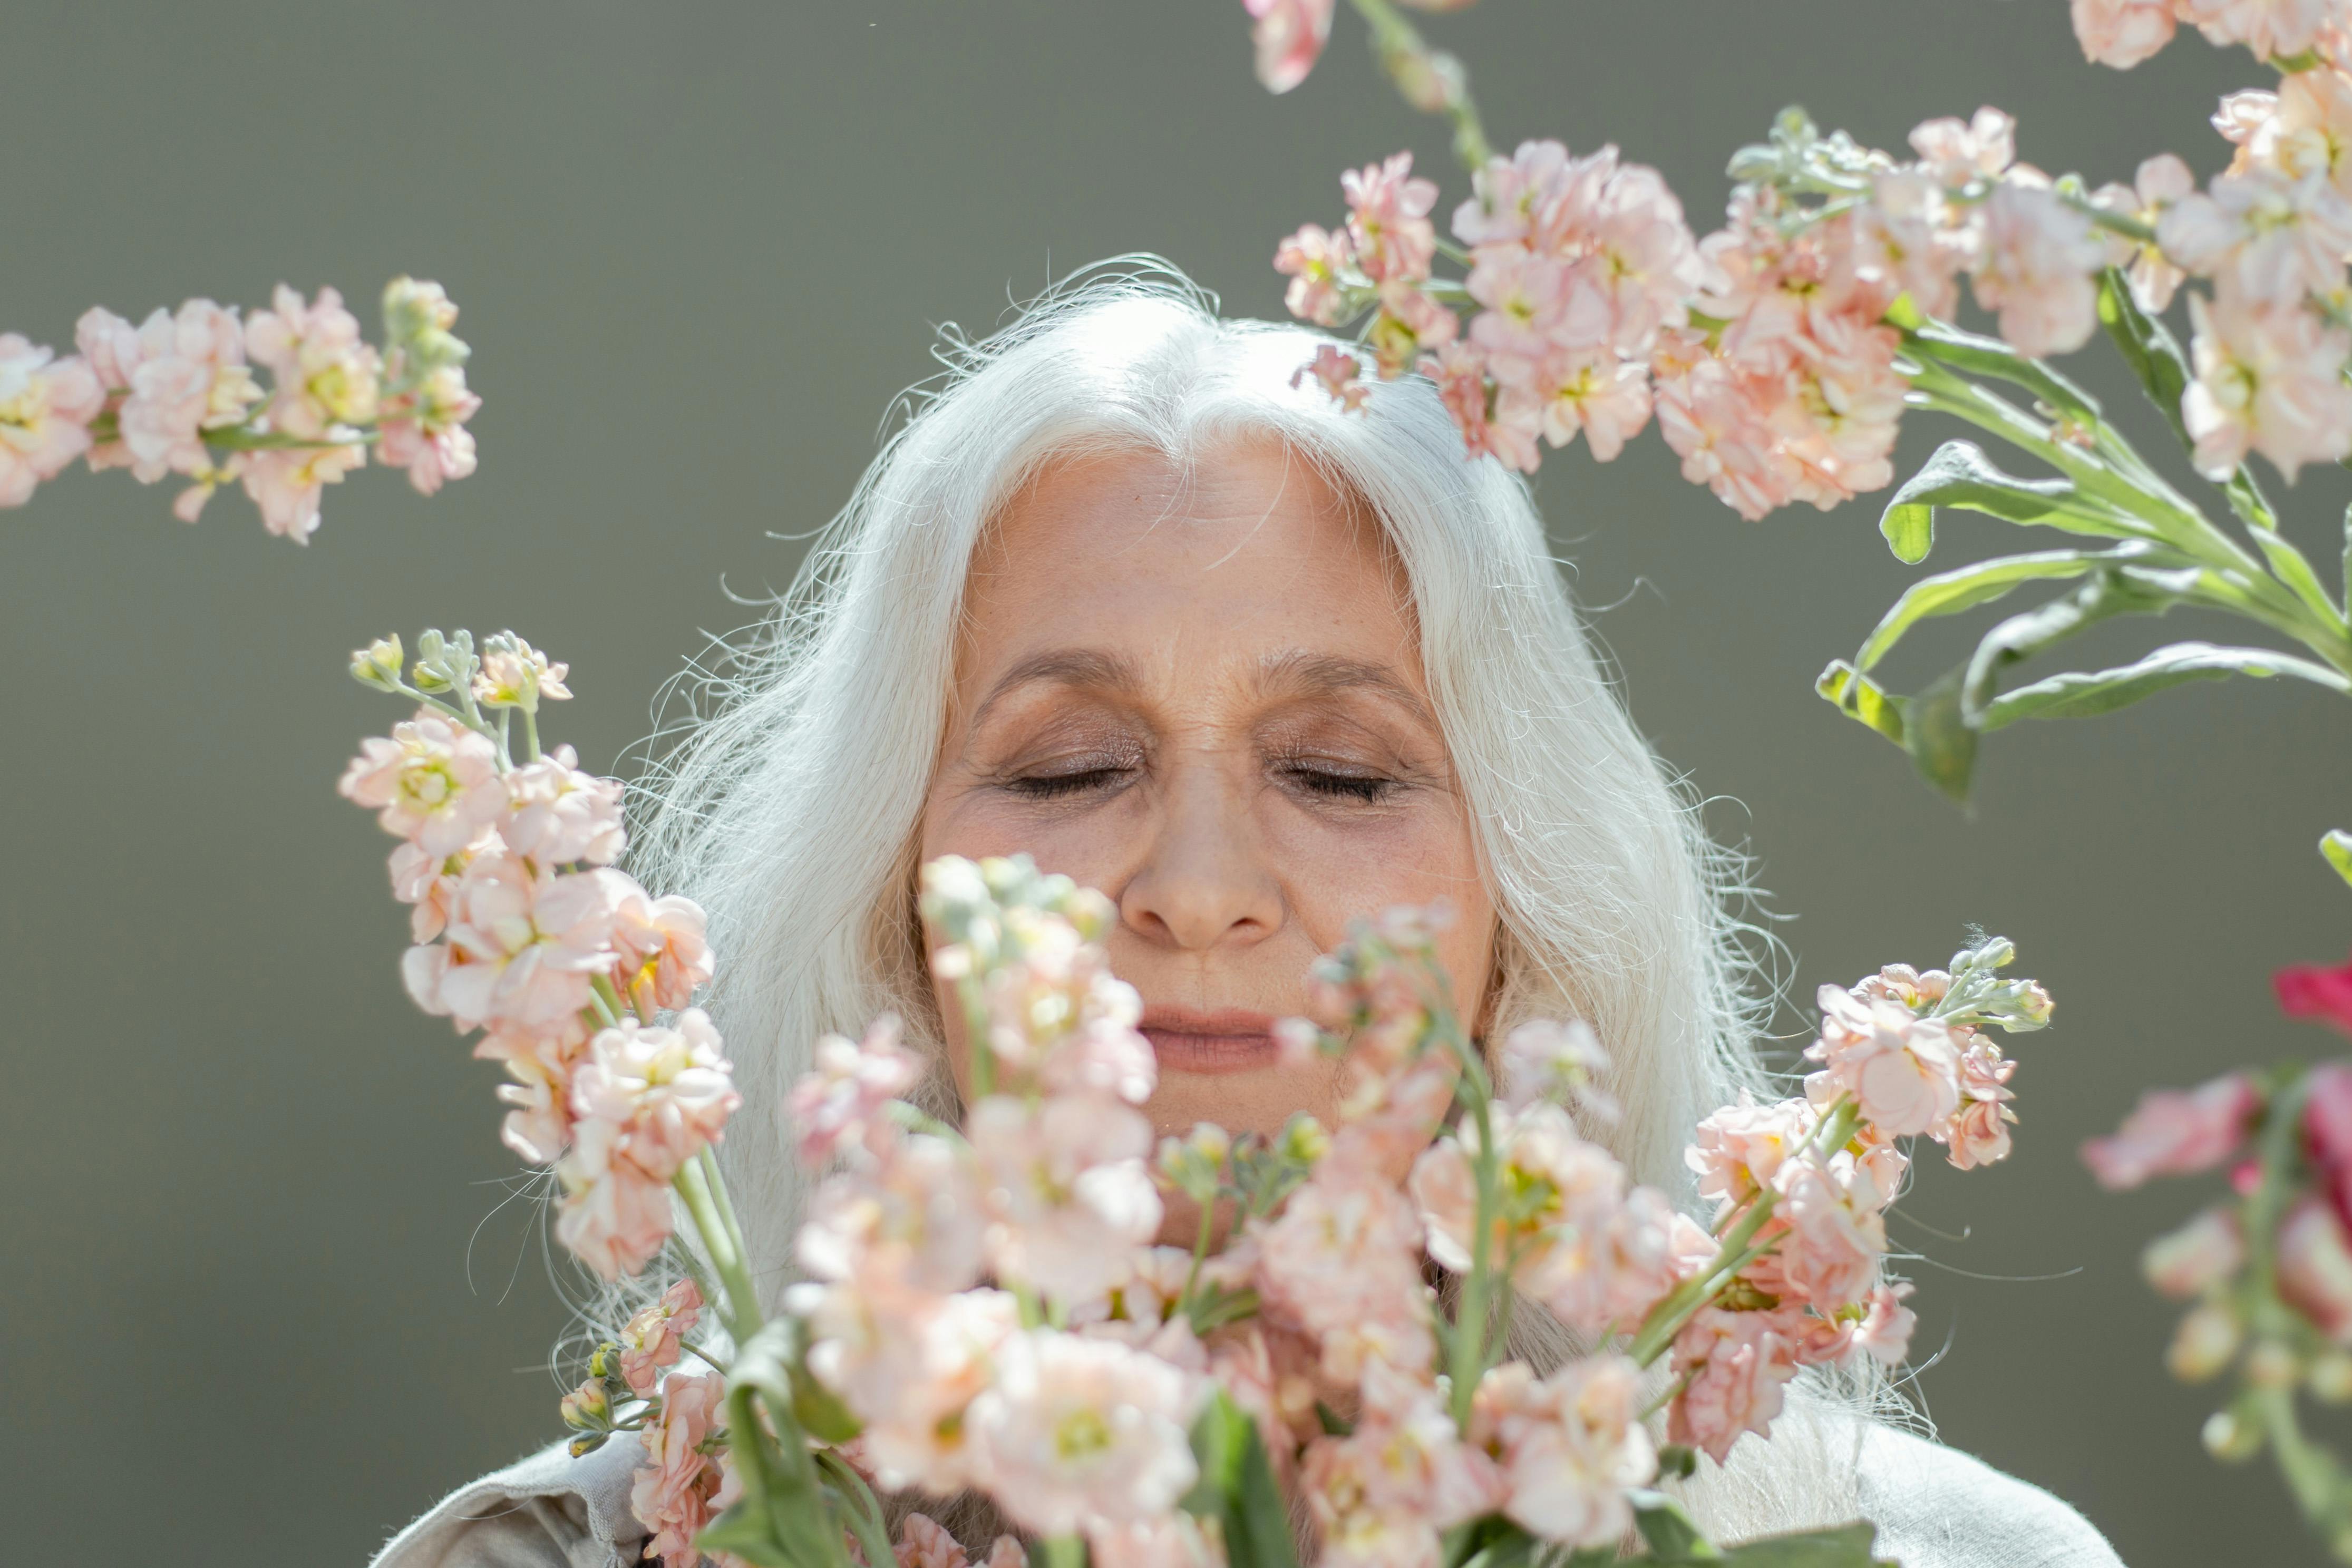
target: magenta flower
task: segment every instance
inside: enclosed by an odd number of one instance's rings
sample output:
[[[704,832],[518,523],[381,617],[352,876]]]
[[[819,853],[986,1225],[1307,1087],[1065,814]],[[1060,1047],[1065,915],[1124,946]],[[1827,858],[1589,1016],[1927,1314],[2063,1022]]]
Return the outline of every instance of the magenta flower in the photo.
[[[1301,83],[1313,68],[1329,36],[1335,0],[1244,0],[1244,8],[1252,17],[1256,75],[1271,93],[1286,93]]]
[[[2190,1091],[2157,1090],[2147,1092],[2116,1134],[2087,1141],[2081,1148],[2082,1158],[2103,1186],[2114,1191],[2134,1187],[2155,1176],[2195,1174],[2219,1166],[2238,1150],[2263,1101],[2253,1084],[2241,1074],[2231,1072]]]

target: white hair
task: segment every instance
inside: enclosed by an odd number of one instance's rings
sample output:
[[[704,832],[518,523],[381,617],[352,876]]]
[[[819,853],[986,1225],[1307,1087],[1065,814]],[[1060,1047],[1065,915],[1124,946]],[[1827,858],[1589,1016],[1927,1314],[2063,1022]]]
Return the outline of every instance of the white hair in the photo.
[[[763,623],[693,684],[702,710],[648,782],[635,859],[649,886],[692,896],[707,908],[722,966],[709,1005],[723,1028],[746,1100],[721,1153],[759,1278],[772,1293],[786,1282],[802,1185],[778,1108],[817,1039],[894,1010],[936,1051],[939,1034],[913,904],[919,823],[945,727],[968,565],[992,517],[1046,463],[1090,453],[1146,452],[1182,471],[1238,441],[1275,438],[1379,522],[1408,582],[1425,671],[1499,923],[1489,1035],[1538,1016],[1588,1019],[1606,1047],[1622,1121],[1593,1131],[1641,1178],[1690,1200],[1680,1154],[1696,1116],[1765,1081],[1752,1049],[1758,1007],[1739,924],[1725,911],[1738,863],[1709,845],[1692,800],[1632,726],[1573,608],[1526,484],[1492,459],[1471,460],[1432,385],[1417,377],[1375,385],[1360,413],[1347,413],[1297,371],[1326,339],[1287,326],[1220,319],[1213,298],[1148,257],[1098,269],[1050,293],[984,341],[949,336],[946,375],[923,389]],[[1794,1434],[1765,1464],[1736,1462],[1691,1497],[1724,1532],[1853,1517],[1851,1472]],[[1549,1364],[1571,1348],[1559,1324],[1534,1313],[1517,1325],[1521,1352]]]

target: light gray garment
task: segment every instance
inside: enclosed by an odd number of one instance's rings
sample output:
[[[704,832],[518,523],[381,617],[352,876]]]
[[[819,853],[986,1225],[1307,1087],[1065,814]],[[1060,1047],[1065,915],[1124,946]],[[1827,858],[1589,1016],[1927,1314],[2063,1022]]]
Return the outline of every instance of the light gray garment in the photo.
[[[1857,1476],[1862,1514],[1879,1524],[1877,1552],[1909,1568],[2122,1568],[2120,1561],[2096,1529],[2055,1497],[1957,1450],[1875,1424],[1863,1438]],[[576,1461],[559,1444],[461,1489],[393,1539],[372,1568],[633,1568],[646,1533],[629,1511],[630,1477],[643,1458],[632,1436]]]

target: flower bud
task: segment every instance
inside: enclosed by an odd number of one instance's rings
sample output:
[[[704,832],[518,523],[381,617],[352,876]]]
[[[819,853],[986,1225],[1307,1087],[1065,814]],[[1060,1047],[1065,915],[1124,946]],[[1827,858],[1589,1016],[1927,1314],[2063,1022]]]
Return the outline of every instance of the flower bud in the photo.
[[[402,643],[396,633],[373,642],[366,649],[353,651],[350,669],[354,680],[376,689],[395,690],[404,657]]]
[[[2299,1360],[2292,1347],[2278,1340],[2265,1338],[2255,1342],[2248,1351],[2243,1366],[2243,1375],[2247,1382],[2257,1386],[2273,1389],[2293,1388],[2299,1381],[2302,1369]]]
[[[2236,1216],[2223,1209],[2209,1209],[2185,1226],[2151,1242],[2142,1255],[2143,1270],[2150,1284],[2159,1292],[2178,1300],[2190,1299],[2239,1270],[2245,1260],[2245,1249]]]
[[[2352,1356],[2341,1351],[2331,1351],[2319,1357],[2308,1369],[2305,1385],[2314,1396],[2326,1403],[2338,1404],[2352,1402]]]
[[[1331,1138],[1318,1118],[1302,1111],[1293,1114],[1286,1120],[1276,1145],[1277,1152],[1286,1160],[1302,1166],[1311,1166],[1320,1161],[1329,1150]]]
[[[2221,1302],[2208,1302],[2184,1316],[2167,1352],[2167,1367],[2178,1380],[2193,1383],[2209,1379],[2227,1366],[2235,1355],[2242,1337],[2242,1329],[2235,1312]]]
[[[2218,1460],[2227,1463],[2243,1462],[2258,1454],[2263,1447],[2263,1433],[2258,1425],[2235,1410],[2226,1409],[2213,1412],[2200,1429],[2200,1439],[2210,1454]]]
[[[603,1431],[611,1429],[613,1409],[609,1394],[601,1378],[592,1377],[572,1393],[564,1396],[560,1404],[560,1416],[566,1426],[576,1430]]]

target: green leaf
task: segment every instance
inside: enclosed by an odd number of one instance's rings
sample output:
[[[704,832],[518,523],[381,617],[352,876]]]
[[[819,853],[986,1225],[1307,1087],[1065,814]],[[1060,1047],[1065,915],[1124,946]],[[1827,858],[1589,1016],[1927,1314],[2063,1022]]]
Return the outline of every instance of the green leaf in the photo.
[[[1274,1479],[1266,1452],[1255,1423],[1223,1390],[1218,1390],[1196,1421],[1191,1437],[1200,1476],[1180,1506],[1199,1519],[1214,1521],[1222,1534],[1228,1568],[1297,1568],[1287,1509]]]
[[[1923,579],[1908,589],[1887,612],[1854,657],[1857,670],[1871,670],[1916,623],[1924,619],[1958,613],[2002,597],[2028,581],[2077,578],[2101,563],[2119,559],[2118,554],[2059,550],[1999,558]]]
[[[1708,1540],[1676,1500],[1664,1493],[1650,1490],[1635,1490],[1629,1494],[1637,1527],[1649,1549],[1650,1560],[1661,1563],[1713,1563],[1722,1561],[1723,1553]]]
[[[2066,672],[2005,693],[1986,706],[1979,727],[1990,731],[2018,720],[2094,716],[2123,707],[2168,687],[2192,681],[2242,675],[2262,678],[2288,674],[2351,695],[2352,682],[2316,663],[2265,650],[2184,642],[2156,651],[2132,664],[2096,672]]]
[[[2163,322],[2138,308],[2122,272],[2110,267],[2102,276],[2097,308],[2101,320],[2150,400],[2165,416],[2186,450],[2195,446],[2186,431],[2180,403],[2190,378],[2188,361],[2179,343]]]
[[[1921,775],[1957,802],[1966,803],[1969,793],[1978,743],[1978,727],[1969,722],[1961,703],[1962,672],[1955,669],[1911,698],[1905,714],[1905,747]]]
[[[1908,564],[1916,564],[1925,559],[1931,550],[1934,538],[1934,508],[1924,503],[1897,501],[1888,506],[1882,517],[1880,529],[1896,558]]]
[[[742,1498],[697,1536],[697,1544],[708,1552],[727,1552],[763,1568],[847,1568],[840,1526],[829,1509],[802,1431],[793,1415],[792,1364],[797,1346],[797,1325],[786,1319],[769,1323],[739,1350],[728,1386],[729,1444]]]
[[[2352,833],[2342,830],[2332,830],[2322,838],[2319,847],[2321,854],[2347,883],[2352,883]]]
[[[1912,563],[1924,558],[1932,540],[1932,526],[1922,528],[1903,509],[1918,507],[1972,510],[2016,523],[2050,526],[2078,533],[2127,538],[2141,537],[2140,528],[2111,514],[2101,505],[2080,496],[2072,481],[2062,477],[2029,480],[2002,472],[1971,442],[1958,440],[1945,444],[1892,497],[1880,527],[1897,556]]]
[[[1964,373],[1986,376],[2025,389],[2045,403],[2083,423],[2097,423],[2102,408],[2092,395],[2039,361],[2022,355],[2001,340],[1969,333],[1947,326],[1931,324],[1906,334],[1906,342],[1912,350]]]
[[[1908,699],[1890,694],[1843,660],[1832,661],[1816,682],[1816,692],[1834,706],[1898,745],[1905,744],[1905,712]]]
[[[1727,1568],[1875,1568],[1880,1562],[1873,1553],[1875,1528],[1865,1521],[1835,1529],[1790,1533],[1753,1540],[1728,1550],[1723,1556]]]

